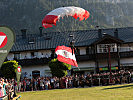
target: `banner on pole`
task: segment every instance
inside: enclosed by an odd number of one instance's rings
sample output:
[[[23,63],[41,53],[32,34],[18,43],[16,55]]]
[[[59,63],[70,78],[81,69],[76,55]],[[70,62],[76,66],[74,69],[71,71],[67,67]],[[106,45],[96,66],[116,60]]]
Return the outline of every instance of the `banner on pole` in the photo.
[[[0,26],[0,69],[2,64],[3,63],[7,56],[15,41],[15,36],[13,31],[8,27],[4,26]]]
[[[16,73],[17,85],[19,85],[21,75],[22,69],[21,65],[18,65]]]

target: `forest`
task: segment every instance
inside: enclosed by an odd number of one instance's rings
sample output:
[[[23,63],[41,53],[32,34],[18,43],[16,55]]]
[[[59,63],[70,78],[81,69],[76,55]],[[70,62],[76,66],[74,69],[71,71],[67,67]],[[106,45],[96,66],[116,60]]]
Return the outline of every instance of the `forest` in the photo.
[[[84,30],[95,29],[97,25],[98,26],[101,28],[111,28],[118,27],[116,28],[123,27],[132,27],[133,25],[133,1],[131,0],[124,2],[113,3],[111,2],[99,2],[99,0],[9,0],[0,0],[0,25],[5,25],[10,27],[14,30],[16,34],[21,34],[21,29],[27,29],[28,33],[33,34],[37,34],[39,31],[39,27],[42,26],[42,20],[47,13],[59,7],[68,6],[75,6],[83,8],[89,11],[90,13],[90,17],[86,20],[80,21],[77,19],[72,18],[74,17],[65,17],[58,22],[57,21],[57,26],[51,27],[53,28],[43,29],[43,32],[52,32],[59,31],[57,32],[65,31],[69,31]]]

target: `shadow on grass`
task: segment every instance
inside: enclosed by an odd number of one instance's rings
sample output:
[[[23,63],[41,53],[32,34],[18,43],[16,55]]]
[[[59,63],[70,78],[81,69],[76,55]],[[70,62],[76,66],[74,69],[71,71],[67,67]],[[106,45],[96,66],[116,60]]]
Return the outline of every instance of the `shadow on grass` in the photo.
[[[120,86],[108,88],[101,89],[103,90],[114,89],[124,88],[128,87],[132,87],[133,89],[133,85],[128,85],[124,86]]]

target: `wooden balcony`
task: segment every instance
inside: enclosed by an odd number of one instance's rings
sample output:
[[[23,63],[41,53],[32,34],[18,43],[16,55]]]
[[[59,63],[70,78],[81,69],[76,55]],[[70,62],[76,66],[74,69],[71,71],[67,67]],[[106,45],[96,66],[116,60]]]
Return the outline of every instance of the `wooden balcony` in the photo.
[[[109,58],[109,53],[97,53],[97,59],[105,59]],[[117,58],[118,56],[117,52],[110,52],[110,57],[113,58]]]
[[[95,56],[94,54],[90,54],[88,55],[76,55],[77,62],[78,61],[85,61],[90,60],[94,60]]]

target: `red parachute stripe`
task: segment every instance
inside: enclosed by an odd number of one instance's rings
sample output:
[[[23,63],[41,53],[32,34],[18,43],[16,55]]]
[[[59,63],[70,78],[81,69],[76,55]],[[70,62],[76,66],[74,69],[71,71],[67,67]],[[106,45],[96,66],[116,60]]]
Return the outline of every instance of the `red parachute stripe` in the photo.
[[[90,16],[90,13],[86,10],[85,9],[85,14],[82,16],[86,19],[85,20]]]
[[[58,55],[57,59],[61,62],[63,62],[74,66],[78,67],[78,65],[76,61],[72,59],[63,57],[64,56]]]
[[[54,27],[50,24],[43,24],[44,29],[45,28],[47,28]]]
[[[46,15],[43,20],[42,23],[46,24],[47,23],[52,24],[56,24],[57,19],[58,21],[58,16],[52,15]]]
[[[62,46],[57,46],[55,50],[55,52],[58,50],[65,50],[71,53],[72,53],[72,51],[70,47]]]
[[[79,21],[80,21],[84,20],[84,16],[83,15],[79,15]]]
[[[78,18],[78,15],[76,13],[72,16],[76,19]]]
[[[73,16],[76,20],[79,16],[79,20],[81,21],[84,20],[85,17],[85,21],[90,15],[89,13],[86,9],[84,14],[77,15],[76,12]]]

